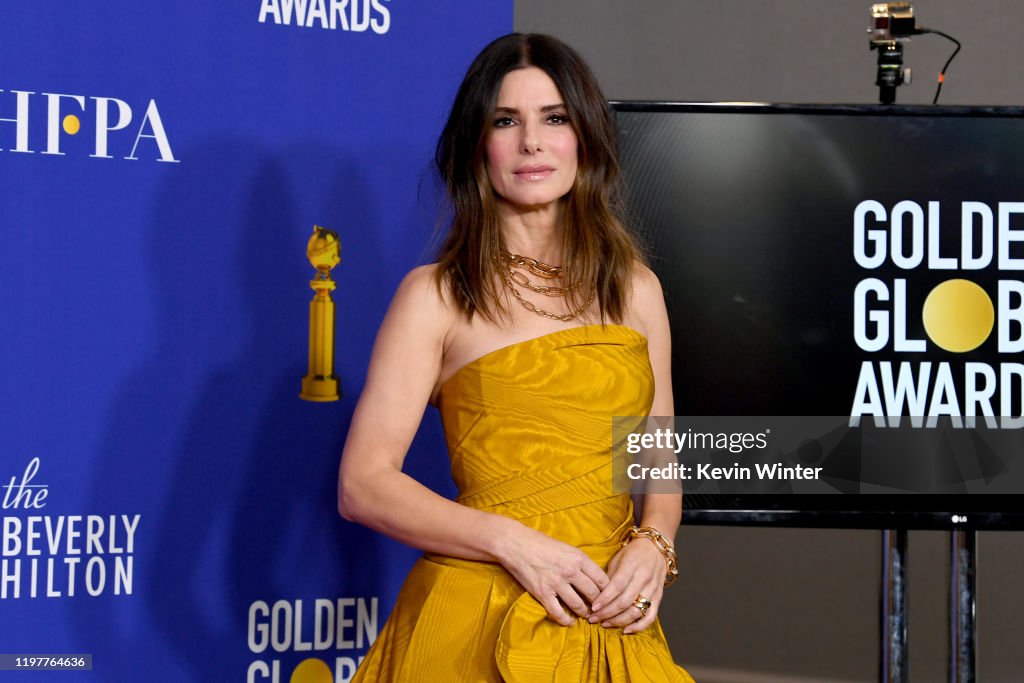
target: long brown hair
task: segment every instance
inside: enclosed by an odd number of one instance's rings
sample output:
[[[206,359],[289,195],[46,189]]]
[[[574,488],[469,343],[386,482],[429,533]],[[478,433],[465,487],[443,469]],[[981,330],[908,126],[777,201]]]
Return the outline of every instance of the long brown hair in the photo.
[[[437,143],[435,161],[451,201],[452,217],[450,228],[438,254],[437,285],[443,290],[445,281],[456,307],[470,318],[476,313],[494,322],[508,313],[503,293],[500,256],[506,249],[498,218],[495,195],[486,171],[485,144],[503,78],[513,70],[536,66],[552,79],[562,96],[578,142],[578,166],[573,188],[562,200],[562,264],[565,282],[584,284],[567,294],[568,305],[575,310],[589,294],[589,283],[594,283],[601,319],[622,323],[635,262],[644,261],[632,235],[624,228],[615,129],[607,104],[592,72],[575,50],[548,35],[511,33],[490,43],[474,60],[460,86],[445,128]]]

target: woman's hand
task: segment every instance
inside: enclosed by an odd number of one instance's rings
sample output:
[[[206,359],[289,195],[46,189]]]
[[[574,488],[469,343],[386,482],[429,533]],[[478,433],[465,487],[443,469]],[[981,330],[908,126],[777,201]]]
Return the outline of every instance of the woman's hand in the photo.
[[[586,553],[575,547],[552,538],[541,532],[515,522],[520,528],[507,536],[507,543],[500,555],[501,563],[518,582],[543,606],[552,620],[564,626],[571,626],[576,619],[565,611],[565,606],[579,617],[586,618],[591,614],[590,604],[609,583],[609,577]]]
[[[607,627],[623,627],[626,634],[638,632],[652,624],[657,616],[663,594],[666,571],[666,560],[654,543],[644,538],[635,538],[614,556],[608,567],[609,583],[592,603],[593,613],[589,619],[590,623],[599,623]],[[651,601],[651,605],[645,614],[634,604],[641,595]]]

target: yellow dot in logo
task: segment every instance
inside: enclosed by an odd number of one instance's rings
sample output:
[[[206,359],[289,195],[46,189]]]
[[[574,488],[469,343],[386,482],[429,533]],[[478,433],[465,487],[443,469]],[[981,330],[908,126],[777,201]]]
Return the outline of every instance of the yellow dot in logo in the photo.
[[[993,303],[987,293],[976,283],[963,279],[952,279],[937,285],[926,298],[923,309],[923,319],[925,330],[933,342],[944,350],[957,353],[968,352],[980,346],[991,334],[995,319]]]
[[[334,683],[334,679],[331,671],[327,664],[320,659],[316,658],[310,658],[301,662],[294,670],[290,678],[290,683]]]
[[[79,119],[73,114],[66,115],[63,120],[63,130],[70,135],[74,135],[78,133],[81,127]]]

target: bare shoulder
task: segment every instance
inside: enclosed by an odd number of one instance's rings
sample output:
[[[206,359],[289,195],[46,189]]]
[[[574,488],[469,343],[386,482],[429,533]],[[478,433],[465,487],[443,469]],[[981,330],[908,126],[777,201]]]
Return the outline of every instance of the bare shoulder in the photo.
[[[403,278],[395,294],[388,313],[389,317],[397,314],[404,318],[408,317],[420,324],[426,325],[433,330],[439,327],[447,328],[453,318],[447,295],[447,285],[443,282],[438,287],[438,264],[430,264],[413,268]]]
[[[651,366],[655,380],[655,395],[651,410],[651,415],[672,415],[674,410],[671,371],[672,357],[671,333],[663,291],[659,279],[653,271],[645,265],[637,263],[634,268],[629,312],[636,328],[641,330],[648,338],[648,350]]]
[[[419,404],[420,413],[426,404],[440,370],[445,339],[451,327],[454,316],[437,284],[437,264],[415,268],[407,273],[399,285],[379,329],[368,370],[363,399],[381,409],[381,414],[396,410],[395,404]]]
[[[443,305],[443,299],[437,285],[439,264],[434,263],[413,268],[403,277],[395,297],[414,298],[419,304]]]
[[[642,305],[652,300],[659,301],[663,300],[663,293],[660,281],[656,274],[645,264],[638,262],[634,264],[631,284],[632,288],[632,295],[635,303]]]
[[[405,275],[392,300],[378,334],[378,346],[400,346],[404,348],[403,353],[427,353],[438,358],[446,336],[454,320],[453,307],[446,301],[443,284],[439,289],[437,282],[438,264],[431,264],[415,268]]]
[[[634,266],[631,282],[631,286],[629,306],[629,317],[635,326],[648,334],[655,331],[659,331],[667,324],[667,317],[662,287],[657,275],[648,267],[638,261]]]

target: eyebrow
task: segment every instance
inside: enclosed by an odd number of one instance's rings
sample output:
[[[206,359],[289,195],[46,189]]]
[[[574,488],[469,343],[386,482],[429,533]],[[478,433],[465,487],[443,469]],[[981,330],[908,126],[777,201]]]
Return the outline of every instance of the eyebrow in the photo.
[[[547,112],[566,108],[563,102],[557,104],[553,104],[542,106],[539,111],[546,113]],[[498,113],[505,113],[518,114],[519,110],[517,108],[497,106],[495,112]]]

